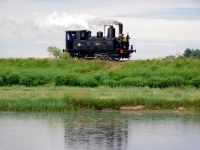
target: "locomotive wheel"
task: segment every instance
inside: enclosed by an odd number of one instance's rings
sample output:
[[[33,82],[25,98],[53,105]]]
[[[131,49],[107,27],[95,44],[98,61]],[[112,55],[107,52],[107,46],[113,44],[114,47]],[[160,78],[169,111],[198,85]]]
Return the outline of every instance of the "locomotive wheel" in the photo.
[[[94,56],[96,60],[104,60],[100,53],[95,53]]]
[[[76,53],[70,53],[70,55],[72,59],[76,59],[77,58],[75,54]]]
[[[120,60],[120,56],[119,58],[115,58],[112,60],[116,61],[119,61]]]
[[[106,53],[106,60],[111,61],[113,61],[113,57],[112,54]]]
[[[103,57],[103,60],[108,60],[108,58],[107,57]]]
[[[78,53],[78,58],[85,58],[85,56],[86,54],[82,52],[83,53]]]
[[[109,62],[110,61],[113,61],[113,58],[112,57],[108,57]]]

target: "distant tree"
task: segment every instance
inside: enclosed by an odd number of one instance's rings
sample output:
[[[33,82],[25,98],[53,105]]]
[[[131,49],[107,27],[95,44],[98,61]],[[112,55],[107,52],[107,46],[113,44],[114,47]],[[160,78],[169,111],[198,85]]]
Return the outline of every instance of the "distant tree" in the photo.
[[[69,54],[69,53],[64,52],[60,54],[62,55],[58,56],[62,59],[70,59],[71,58]]]
[[[196,49],[190,49],[188,48],[184,51],[183,56],[188,57],[196,57],[200,58],[200,50],[198,49],[194,50]]]
[[[194,50],[193,50],[191,54],[191,57],[200,57],[200,50],[198,49]]]
[[[61,54],[61,50],[54,46],[49,46],[47,50],[50,54],[50,55],[55,57],[57,60]]]
[[[188,47],[184,52],[183,55],[186,57],[190,57],[190,56],[192,52]]]
[[[47,50],[50,54],[50,56],[52,56],[56,59],[60,59],[58,58],[63,59],[69,59],[70,57],[71,56],[67,53],[62,53],[61,49],[58,48],[54,46],[49,46]]]
[[[168,55],[170,56],[166,56],[165,59],[168,60],[172,60],[176,59],[176,56],[174,55]]]

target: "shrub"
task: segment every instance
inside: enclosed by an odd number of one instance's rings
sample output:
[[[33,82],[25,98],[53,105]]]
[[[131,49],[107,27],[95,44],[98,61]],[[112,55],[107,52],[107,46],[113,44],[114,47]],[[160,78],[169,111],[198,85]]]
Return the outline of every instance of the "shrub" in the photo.
[[[65,85],[74,86],[79,86],[80,84],[79,78],[74,74],[69,74],[65,76]]]
[[[1,73],[0,76],[2,79],[2,86],[8,85],[7,76],[11,73],[7,72],[3,72],[5,73]]]
[[[111,80],[107,79],[109,80],[104,80],[103,83],[103,85],[111,87],[116,87],[120,85],[120,83],[119,82],[112,79]]]
[[[200,88],[200,76],[199,76],[195,78],[194,77],[191,81],[191,84],[197,88]]]
[[[0,86],[4,85],[3,84],[3,81],[1,76],[0,78]]]
[[[98,86],[98,82],[95,78],[94,80],[94,77],[88,77],[86,78],[81,78],[80,81],[80,86],[85,87],[97,87]]]
[[[169,87],[170,83],[169,79],[167,78],[161,78],[157,77],[159,78],[151,78],[147,81],[147,85],[151,88],[164,88]]]
[[[161,78],[159,79],[159,83],[158,87],[161,88],[166,88],[170,86],[170,82],[169,78]]]
[[[7,81],[9,85],[12,85],[19,84],[19,82],[20,78],[18,74],[16,74],[12,73],[14,74],[9,74],[7,77]]]
[[[170,85],[172,86],[179,87],[183,85],[184,85],[184,79],[183,78],[179,76],[174,76],[176,77],[172,77],[168,80],[170,80]]]
[[[49,77],[43,76],[39,75],[41,76],[37,76],[37,79],[38,85],[43,85],[49,83],[51,79]]]
[[[79,78],[75,75],[71,74],[70,74],[63,76],[64,75],[59,75],[55,77],[55,85],[58,86],[62,85],[75,86],[79,86],[80,84]]]
[[[55,80],[55,85],[58,86],[65,85],[65,80],[66,82],[65,77],[66,76],[61,75],[57,75],[59,76],[56,76],[54,80]]]
[[[29,74],[24,76],[20,79],[20,84],[27,86],[27,87],[32,86],[37,86],[38,85],[38,81],[37,78],[38,80],[37,76]]]
[[[141,78],[136,77],[138,78],[131,77],[128,77],[126,78],[125,78],[120,81],[121,85],[122,86],[126,87],[133,86],[139,87],[142,86],[140,87],[146,86],[146,82],[144,78],[143,79]]]
[[[126,86],[124,87],[133,86],[137,86],[137,82],[136,82],[135,78],[130,77],[122,79],[120,83],[121,83],[121,86]]]
[[[109,80],[111,78],[106,74],[101,74],[103,75],[99,76],[99,80],[95,75],[94,77],[99,83],[100,85],[104,85],[103,84],[105,80]]]
[[[102,79],[102,75],[100,74],[95,74],[94,76],[94,80],[95,78],[98,82],[99,81]]]

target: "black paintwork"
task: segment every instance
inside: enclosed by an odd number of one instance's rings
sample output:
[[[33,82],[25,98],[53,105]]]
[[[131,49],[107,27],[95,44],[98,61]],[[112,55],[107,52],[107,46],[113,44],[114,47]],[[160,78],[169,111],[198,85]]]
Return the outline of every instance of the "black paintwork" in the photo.
[[[84,30],[80,30],[66,31],[66,52],[71,53],[69,54],[73,57],[88,58],[96,58],[114,60],[118,60],[121,58],[129,58],[130,54],[134,52],[134,50],[129,50],[129,35],[125,38],[122,33],[123,28],[123,24],[119,24],[119,37],[115,37],[115,29],[111,24],[108,30],[107,36],[103,36],[103,32],[99,31],[98,33],[97,31],[97,36],[91,36],[91,31]],[[123,41],[123,38],[127,39],[125,40],[127,41]],[[123,50],[123,54],[122,52],[121,50]]]

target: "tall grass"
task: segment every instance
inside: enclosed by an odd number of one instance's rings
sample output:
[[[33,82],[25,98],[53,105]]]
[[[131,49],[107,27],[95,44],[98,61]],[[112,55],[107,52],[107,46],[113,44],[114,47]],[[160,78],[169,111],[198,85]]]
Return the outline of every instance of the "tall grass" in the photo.
[[[46,84],[55,85],[78,86],[94,87],[103,85],[113,87],[142,87],[147,86],[153,88],[181,87],[186,86],[193,86],[199,89],[200,85],[200,59],[180,57],[179,58],[172,60],[161,59],[145,60],[127,61],[129,62],[116,63],[114,67],[112,66],[110,62],[93,60],[92,61],[82,60],[61,60],[39,59],[30,58],[26,59],[0,59],[0,86],[10,85],[17,84],[28,85],[27,83],[23,82],[27,76],[35,76],[32,82],[38,84],[31,84],[34,86]],[[68,83],[67,76],[71,76],[72,79],[76,78],[76,82],[72,82]],[[58,82],[63,81],[63,84]]]
[[[14,86],[9,87],[0,87],[0,111],[57,111],[82,110],[100,110],[108,108],[119,110],[121,106],[130,106],[143,105],[147,109],[171,109],[176,110],[180,107],[184,107],[187,109],[193,109],[199,111],[200,105],[200,94],[199,89],[189,87],[184,89],[174,88],[158,89],[160,88],[150,88],[146,87],[142,88],[141,87],[135,88],[121,88],[97,87],[93,88],[69,87],[62,86],[56,87],[32,87]]]
[[[48,98],[37,100],[24,99],[18,100],[0,100],[0,111],[61,111],[82,110],[102,110],[108,108],[114,109],[115,110],[119,110],[121,106],[129,106],[144,105],[146,109],[158,109],[156,108],[163,109],[176,109],[180,107],[185,107],[188,109],[197,109],[199,112],[200,104],[200,100],[188,101],[190,100],[185,99],[180,101],[172,100],[163,100],[162,98],[158,98],[154,99],[150,97],[148,98],[134,98],[128,99],[124,98],[116,99],[106,99],[99,100],[98,98],[94,99],[88,98],[79,98],[81,99],[72,98],[68,96],[65,96],[59,100],[55,100],[54,98]]]

